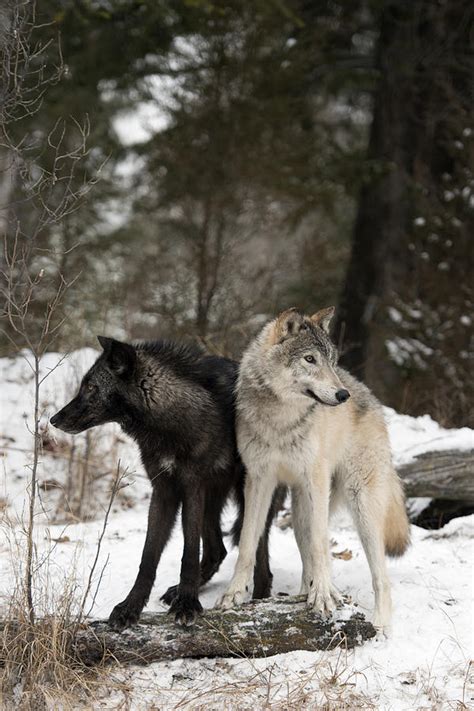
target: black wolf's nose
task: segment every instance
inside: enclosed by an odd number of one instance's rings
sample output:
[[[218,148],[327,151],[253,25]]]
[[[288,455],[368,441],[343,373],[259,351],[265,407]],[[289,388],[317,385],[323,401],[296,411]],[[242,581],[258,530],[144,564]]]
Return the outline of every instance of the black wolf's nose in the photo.
[[[59,420],[59,413],[57,413],[52,417],[50,419],[50,423],[55,427]]]
[[[345,389],[339,389],[335,394],[335,396],[338,402],[342,403],[349,399],[350,395],[349,391]]]

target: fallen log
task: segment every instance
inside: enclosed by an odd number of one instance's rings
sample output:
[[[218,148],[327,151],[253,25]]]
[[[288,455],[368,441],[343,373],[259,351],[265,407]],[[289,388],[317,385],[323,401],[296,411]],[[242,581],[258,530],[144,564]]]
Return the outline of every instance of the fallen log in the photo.
[[[426,452],[418,455],[410,462],[397,467],[397,471],[404,482],[407,496],[412,497],[428,497],[432,498],[474,502],[474,450],[461,451],[457,450]]]
[[[250,602],[229,611],[208,610],[190,628],[179,627],[167,613],[143,613],[139,624],[120,633],[114,632],[105,621],[95,621],[79,631],[75,641],[75,654],[85,665],[93,665],[110,659],[124,663],[145,664],[164,659],[216,657],[245,657],[266,656],[298,650],[325,650],[340,646],[351,649],[376,635],[375,627],[353,606],[346,605],[328,620],[324,620],[318,615],[307,608],[301,597],[285,597]]]

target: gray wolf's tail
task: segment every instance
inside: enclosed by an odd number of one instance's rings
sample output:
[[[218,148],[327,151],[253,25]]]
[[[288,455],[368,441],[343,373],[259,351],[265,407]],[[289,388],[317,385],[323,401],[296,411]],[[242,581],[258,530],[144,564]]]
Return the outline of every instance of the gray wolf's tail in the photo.
[[[406,510],[404,493],[402,483],[394,470],[390,482],[391,486],[390,497],[385,517],[384,534],[385,551],[388,556],[394,557],[398,557],[404,554],[410,543],[410,525]]]

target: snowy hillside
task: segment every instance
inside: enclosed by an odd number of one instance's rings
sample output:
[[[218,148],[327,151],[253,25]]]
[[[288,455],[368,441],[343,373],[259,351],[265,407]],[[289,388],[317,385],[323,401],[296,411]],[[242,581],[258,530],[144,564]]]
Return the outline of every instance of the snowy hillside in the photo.
[[[173,708],[180,703],[182,708],[283,708],[305,702],[309,708],[327,702],[341,708],[428,709],[469,708],[474,702],[474,692],[469,679],[472,636],[473,552],[474,516],[455,519],[437,532],[413,527],[411,548],[402,559],[388,562],[394,602],[393,633],[389,640],[371,642],[351,652],[295,652],[266,659],[186,660],[159,663],[137,670],[117,670],[116,675],[128,684],[132,708]],[[112,425],[75,438],[75,462],[87,461],[89,478],[93,473],[97,495],[87,500],[86,523],[67,519],[61,506],[73,439],[48,427],[48,418],[72,397],[84,372],[98,354],[89,348],[63,358],[51,353],[42,362],[43,373],[52,372],[43,383],[41,398],[45,449],[39,473],[40,496],[36,533],[37,553],[46,557],[52,587],[62,585],[66,576],[74,575],[80,589],[88,578],[103,520],[109,481],[119,459],[126,472],[125,486],[116,497],[102,548],[95,583],[102,577],[91,616],[107,617],[114,605],[126,595],[135,578],[145,534],[149,486],[134,445]],[[32,420],[32,373],[25,358],[0,359],[0,452],[2,459],[0,486],[0,556],[0,607],[5,610],[18,569],[22,545],[21,520],[25,508]],[[396,463],[404,462],[422,451],[442,449],[474,449],[473,430],[445,430],[429,417],[412,418],[385,411]],[[333,559],[334,583],[369,617],[373,606],[369,569],[357,537],[349,521],[343,517],[332,525],[333,553],[347,552]],[[275,592],[295,594],[299,591],[300,561],[292,530],[273,526],[270,547]],[[182,547],[181,529],[177,525],[162,559],[148,609],[161,610],[160,595],[178,579]],[[200,597],[204,607],[212,607],[229,581],[237,553],[226,538],[229,555]],[[100,701],[103,708],[117,708],[122,692],[118,691]],[[234,511],[230,505],[225,515],[225,531],[230,527]]]

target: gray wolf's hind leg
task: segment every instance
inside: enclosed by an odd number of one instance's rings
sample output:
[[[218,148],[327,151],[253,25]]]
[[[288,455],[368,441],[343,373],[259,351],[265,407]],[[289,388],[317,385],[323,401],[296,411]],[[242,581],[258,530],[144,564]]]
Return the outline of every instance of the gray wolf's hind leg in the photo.
[[[375,598],[374,625],[380,632],[388,632],[390,628],[391,612],[391,600],[390,583],[386,568],[384,541],[384,529],[383,508],[380,504],[375,493],[363,489],[347,500],[369,564]]]

